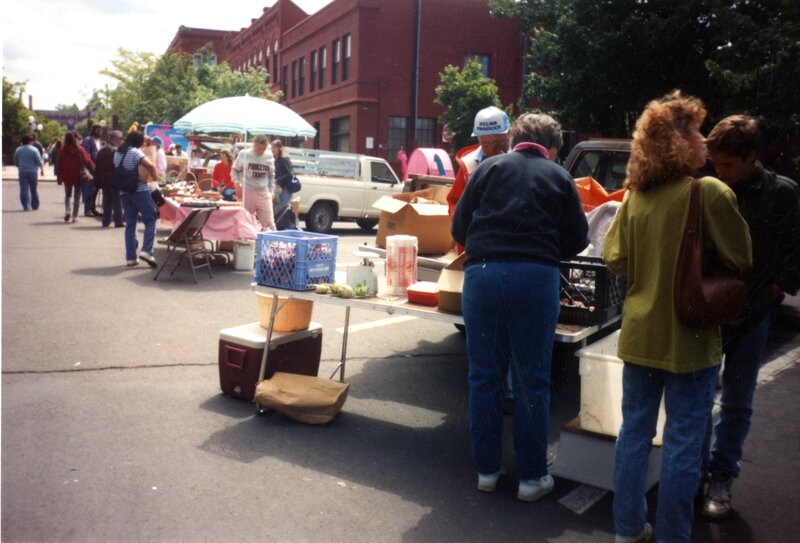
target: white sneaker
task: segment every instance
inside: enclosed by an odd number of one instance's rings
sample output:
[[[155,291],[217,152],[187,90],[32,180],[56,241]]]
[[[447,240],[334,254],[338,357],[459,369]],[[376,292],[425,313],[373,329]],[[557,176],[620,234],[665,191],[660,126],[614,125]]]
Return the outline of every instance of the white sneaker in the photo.
[[[653,526],[646,522],[643,531],[637,536],[628,536],[616,535],[615,539],[615,543],[645,543],[651,540],[653,535]]]
[[[139,258],[145,262],[151,267],[153,268],[157,267],[157,263],[155,259],[150,253],[143,251],[139,253]]]
[[[499,479],[505,472],[505,470],[501,468],[499,471],[493,474],[478,474],[478,484],[477,488],[481,491],[490,493],[495,491],[497,483]]]
[[[128,260],[125,264],[129,267],[137,266],[139,262],[138,259],[134,259],[132,260]]]
[[[527,502],[534,502],[552,491],[554,487],[554,481],[551,475],[548,474],[537,479],[521,480],[519,483],[519,487],[517,497],[519,500]]]

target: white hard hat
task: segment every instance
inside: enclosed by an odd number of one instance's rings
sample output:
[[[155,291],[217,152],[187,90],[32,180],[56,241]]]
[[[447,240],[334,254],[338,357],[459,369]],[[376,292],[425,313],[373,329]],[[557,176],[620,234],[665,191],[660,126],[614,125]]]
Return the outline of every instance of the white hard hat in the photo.
[[[490,106],[479,111],[475,117],[473,131],[471,135],[473,137],[498,134],[505,134],[509,131],[510,125],[508,115],[502,110],[494,106]]]

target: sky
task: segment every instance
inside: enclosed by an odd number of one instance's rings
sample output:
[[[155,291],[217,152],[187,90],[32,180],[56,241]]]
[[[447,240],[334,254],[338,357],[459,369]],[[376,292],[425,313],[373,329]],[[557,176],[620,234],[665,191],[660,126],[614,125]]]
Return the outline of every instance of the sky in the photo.
[[[251,19],[261,17],[264,8],[273,5],[276,0],[237,0],[233,2],[214,0],[194,0],[172,4],[151,0],[23,0],[7,1],[1,7],[3,43],[2,47],[3,74],[11,83],[25,83],[24,103],[28,106],[28,95],[32,95],[34,109],[54,109],[58,104],[85,106],[93,89],[114,88],[115,81],[100,74],[101,70],[111,68],[120,48],[134,51],[164,53],[181,25],[219,30],[237,30],[250,25]],[[292,0],[310,15],[328,4],[332,0]]]

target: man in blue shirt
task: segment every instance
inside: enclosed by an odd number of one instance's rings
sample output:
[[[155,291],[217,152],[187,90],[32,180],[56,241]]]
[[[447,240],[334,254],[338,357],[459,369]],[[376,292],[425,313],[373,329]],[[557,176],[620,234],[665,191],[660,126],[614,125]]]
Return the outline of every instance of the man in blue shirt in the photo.
[[[38,173],[44,176],[43,162],[42,157],[38,150],[32,145],[34,139],[31,134],[27,134],[22,137],[22,143],[15,152],[14,159],[15,166],[18,168],[18,173],[20,188],[20,199],[24,211],[31,209],[36,210],[39,206],[39,200],[37,191]]]

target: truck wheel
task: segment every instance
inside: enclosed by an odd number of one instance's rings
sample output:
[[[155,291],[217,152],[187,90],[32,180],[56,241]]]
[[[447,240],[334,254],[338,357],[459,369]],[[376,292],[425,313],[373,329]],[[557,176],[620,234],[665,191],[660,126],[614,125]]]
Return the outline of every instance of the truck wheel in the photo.
[[[327,234],[331,231],[333,222],[335,217],[332,206],[330,204],[320,202],[313,205],[306,217],[306,227],[311,232]]]
[[[356,224],[362,229],[367,231],[371,230],[378,224],[378,220],[374,219],[360,218],[356,220]]]

